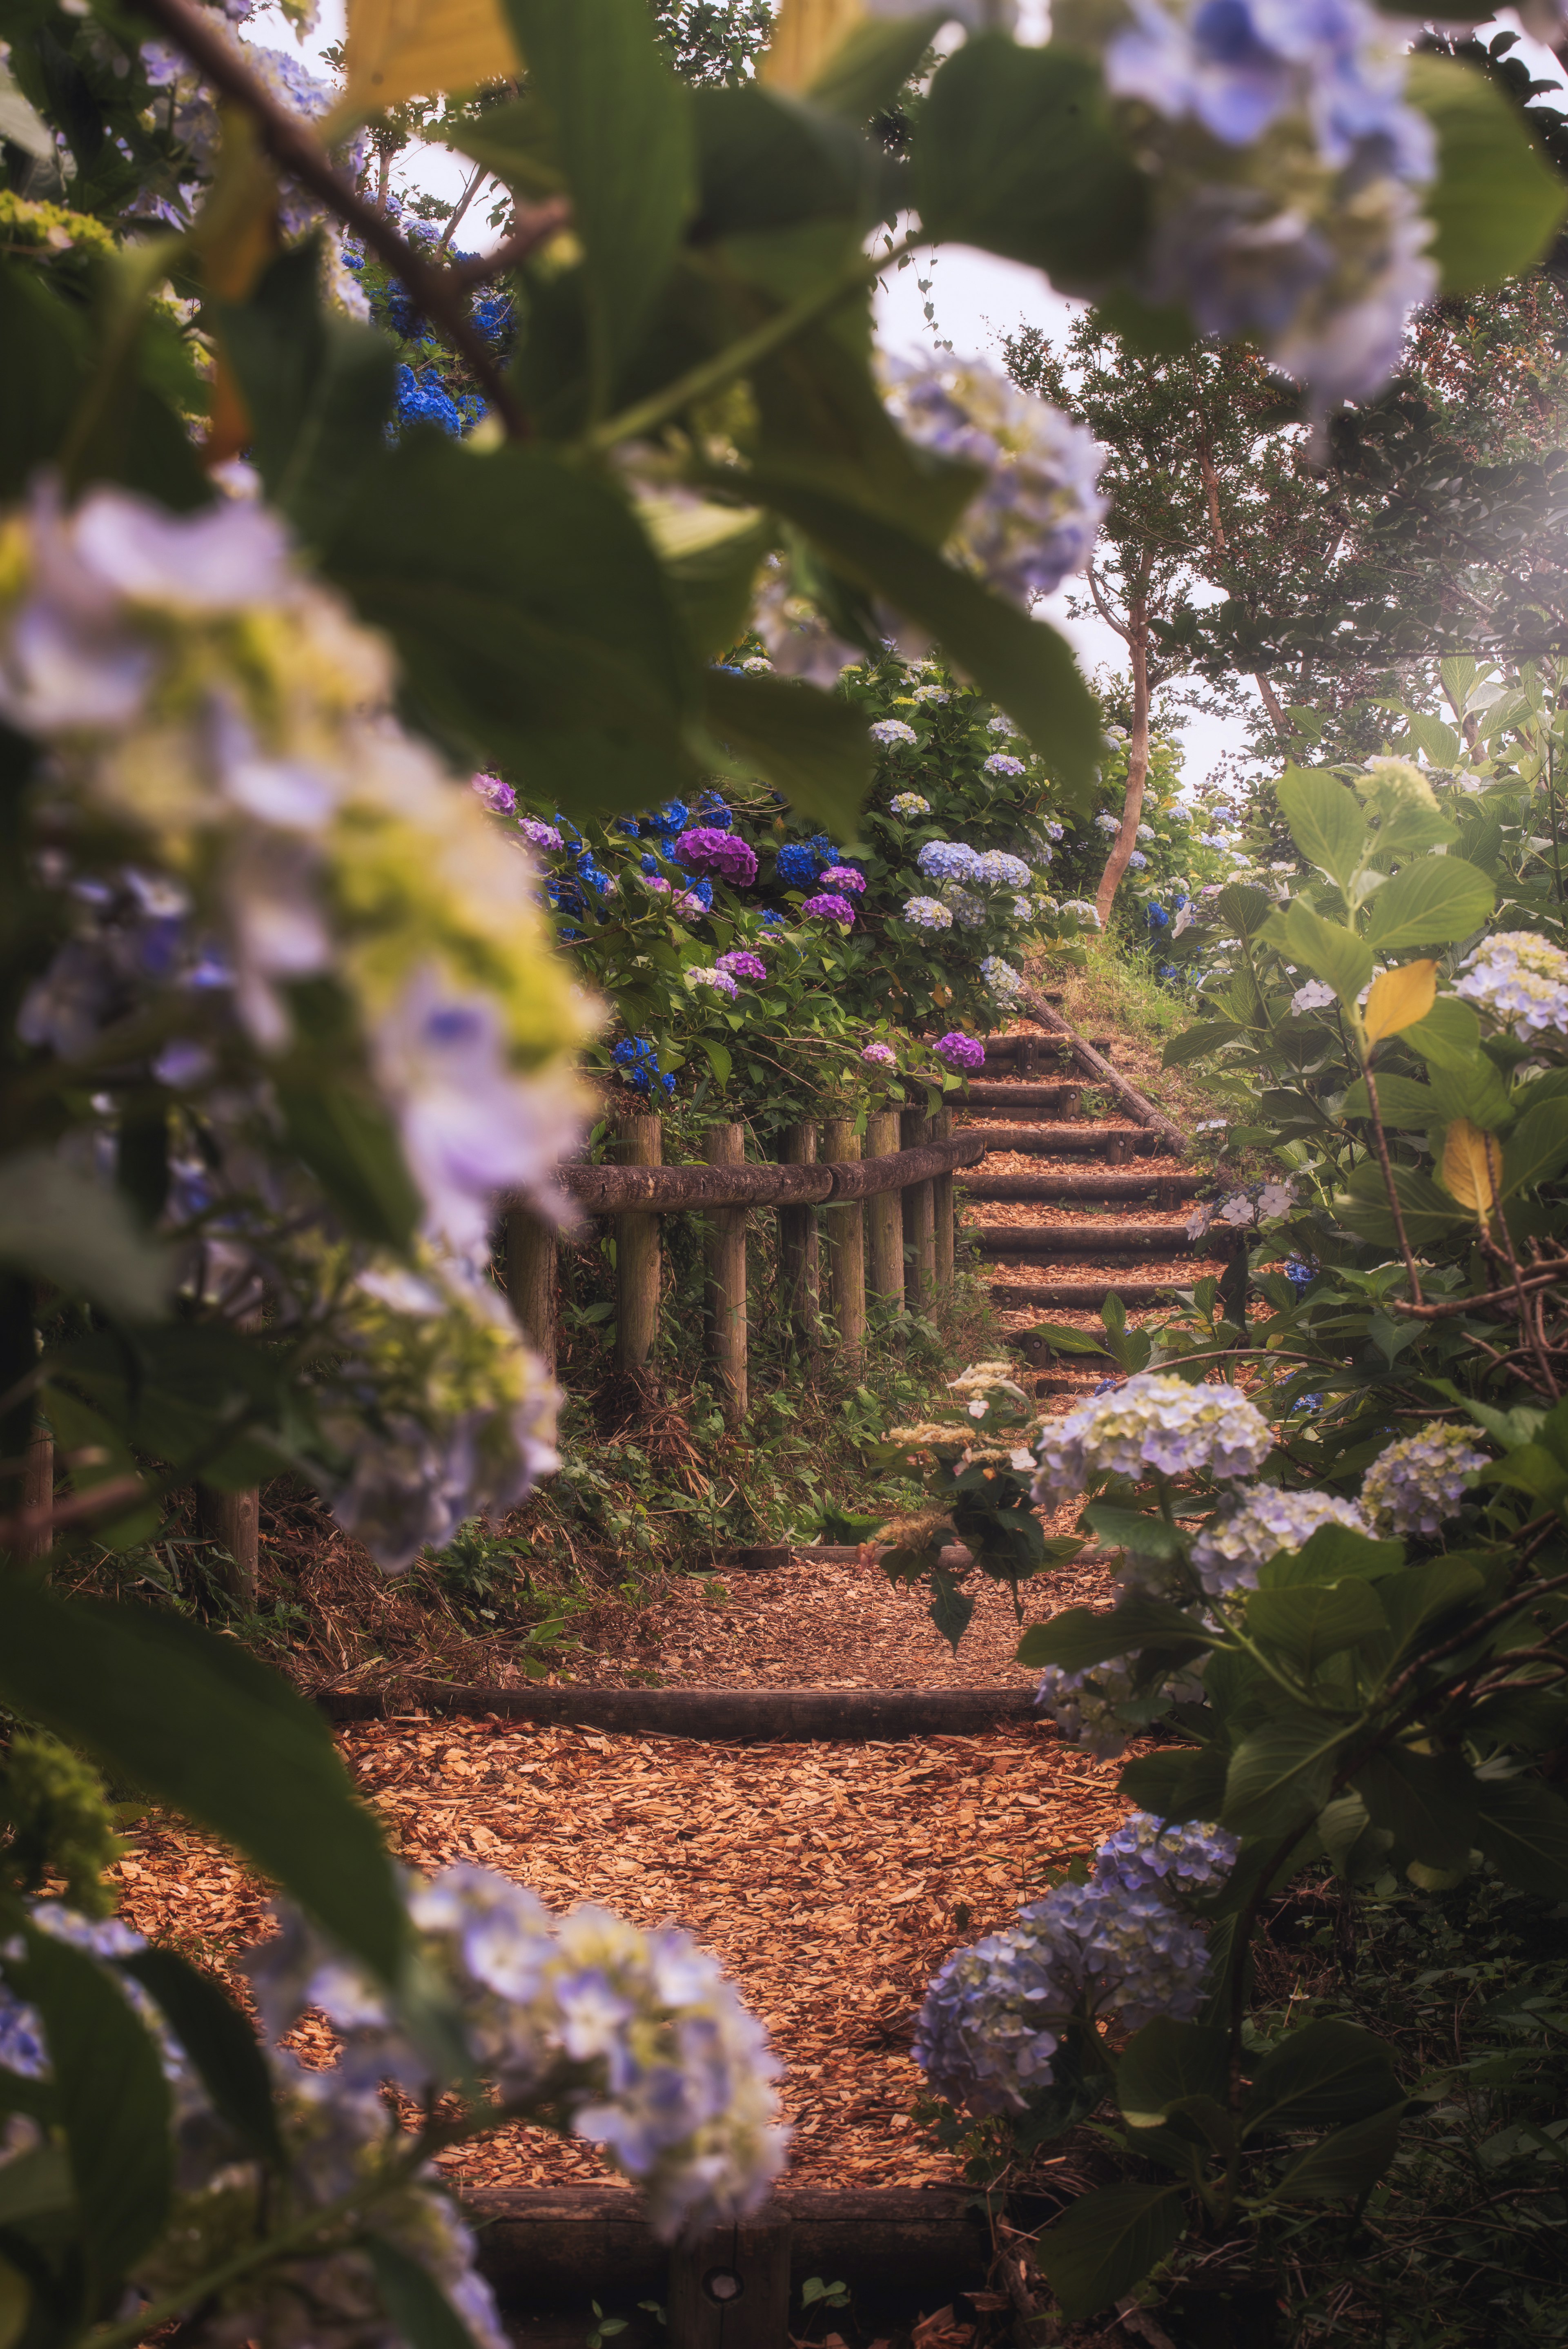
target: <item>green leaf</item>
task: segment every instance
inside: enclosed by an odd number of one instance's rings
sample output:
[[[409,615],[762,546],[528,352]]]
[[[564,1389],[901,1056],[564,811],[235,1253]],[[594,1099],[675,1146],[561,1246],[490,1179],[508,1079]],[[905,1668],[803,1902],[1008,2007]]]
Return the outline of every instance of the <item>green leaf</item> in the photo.
[[[1331,1588],[1315,1587],[1281,1588],[1253,1590],[1246,1604],[1248,1629],[1260,1640],[1280,1651],[1309,1679],[1326,1658],[1387,1630],[1387,1619],[1373,1588],[1365,1580],[1350,1579]]]
[[[1083,1608],[1069,1609],[1026,1630],[1015,1656],[1019,1663],[1032,1667],[1054,1663],[1068,1671],[1081,1671],[1147,1646],[1171,1646],[1195,1653],[1213,1643],[1199,1621],[1170,1604],[1132,1593],[1109,1612]]]
[[[1394,1635],[1394,1654],[1400,1654],[1424,1626],[1447,1615],[1454,1607],[1482,1593],[1487,1585],[1476,1568],[1455,1557],[1441,1557],[1413,1567],[1381,1582],[1378,1592]]]
[[[1162,1052],[1161,1066],[1182,1067],[1209,1055],[1223,1045],[1247,1033],[1245,1028],[1237,1021],[1222,1020],[1193,1023],[1167,1043]]]
[[[1459,997],[1439,995],[1426,1018],[1400,1031],[1399,1041],[1434,1067],[1463,1075],[1480,1055],[1480,1022],[1474,1008]]]
[[[1326,775],[1291,765],[1275,789],[1298,851],[1346,893],[1366,852],[1369,826],[1354,792]]]
[[[878,187],[874,160],[858,126],[753,81],[735,88],[698,88],[692,95],[697,150],[698,205],[692,236],[698,243],[786,228],[819,219],[861,219]]]
[[[1476,1839],[1476,1784],[1470,1767],[1458,1754],[1424,1754],[1390,1744],[1371,1756],[1355,1774],[1353,1784],[1366,1804],[1371,1821],[1393,1833],[1401,1854],[1438,1869],[1464,1869]]]
[[[1454,729],[1437,718],[1414,711],[1407,711],[1407,720],[1413,737],[1420,749],[1435,765],[1450,769],[1457,766],[1460,752],[1460,737]]]
[[[1268,892],[1252,884],[1233,881],[1222,890],[1214,902],[1216,911],[1228,927],[1241,937],[1251,937],[1261,934],[1274,911],[1274,901]]]
[[[43,1278],[73,1297],[89,1299],[109,1314],[135,1320],[159,1319],[166,1309],[172,1268],[167,1247],[147,1237],[123,1195],[66,1164],[52,1151],[24,1151],[0,1162],[0,1263]]]
[[[803,814],[820,822],[841,835],[852,832],[875,767],[863,718],[855,707],[801,682],[765,677],[734,677],[717,667],[704,673],[707,726],[738,765],[758,774]]]
[[[1568,208],[1568,191],[1528,129],[1518,107],[1481,72],[1466,63],[1418,53],[1407,61],[1406,97],[1428,117],[1438,136],[1439,178],[1422,197],[1422,208],[1437,227],[1431,250],[1440,271],[1440,292],[1446,295],[1500,282],[1529,268],[1543,256]]]
[[[660,51],[645,0],[502,0],[527,66],[530,95],[537,94],[553,123],[559,161],[573,201],[573,228],[583,250],[590,321],[591,369],[597,411],[606,408],[618,372],[637,344],[674,264],[696,194],[695,148],[688,94],[676,79]]]
[[[62,1344],[48,1359],[51,1392],[69,1390],[116,1430],[116,1441],[230,1490],[259,1483],[294,1464],[274,1434],[287,1409],[286,1370],[283,1358],[256,1339],[218,1325],[174,1321],[113,1334],[100,1330]]]
[[[1282,1552],[1260,1568],[1259,1586],[1264,1591],[1281,1591],[1314,1586],[1334,1587],[1353,1578],[1378,1579],[1398,1572],[1405,1563],[1405,1548],[1398,1541],[1376,1541],[1345,1526],[1329,1524],[1319,1526],[1298,1550]]]
[[[276,1083],[276,1097],[289,1143],[315,1175],[350,1231],[361,1238],[401,1253],[407,1249],[419,1224],[425,1204],[408,1171],[397,1131],[380,1096],[353,1085],[342,1069],[324,1071],[315,1081],[292,1081],[285,1073]]]
[[[1178,1749],[1136,1756],[1123,1765],[1117,1790],[1137,1806],[1168,1824],[1214,1819],[1223,1804],[1229,1756],[1221,1746],[1212,1745],[1195,1749]]]
[[[1387,2044],[1369,2032],[1339,2019],[1313,2021],[1292,2032],[1257,2064],[1243,2106],[1243,2125],[1248,2136],[1309,2126],[1356,2121],[1384,2111],[1398,2092]]]
[[[411,2349],[476,2349],[470,2331],[428,2269],[397,2244],[373,2231],[367,2236],[365,2247],[383,2306],[397,2335]]]
[[[670,590],[649,541],[624,502],[605,483],[540,450],[513,443],[486,455],[422,431],[410,436],[356,492],[325,551],[325,567],[366,621],[393,637],[412,703],[479,760],[502,768],[528,796],[585,812],[645,807],[696,779],[686,729],[699,709],[700,676]]]
[[[1332,986],[1343,1003],[1353,1008],[1362,988],[1367,985],[1373,974],[1373,955],[1365,942],[1339,925],[1327,922],[1297,899],[1268,924],[1264,936],[1290,961],[1303,966],[1323,983]]]
[[[844,575],[890,601],[937,636],[951,661],[969,673],[979,691],[1012,716],[1065,785],[1087,787],[1101,753],[1099,709],[1085,687],[1067,642],[1053,630],[991,594],[904,529],[854,506],[848,500],[773,470],[760,469],[743,477],[747,495],[770,506],[813,538]]]
[[[1547,1100],[1527,1109],[1504,1146],[1502,1185],[1505,1195],[1556,1175],[1568,1162],[1568,1099]]]
[[[1185,1543],[1178,1528],[1165,1519],[1098,1501],[1083,1511],[1092,1529],[1107,1546],[1140,1557],[1161,1559],[1181,1558],[1185,1554]]]
[[[63,2132],[90,2273],[89,2298],[95,2313],[108,2302],[130,2266],[158,2238],[169,2210],[173,2189],[172,2106],[157,2045],[112,1978],[95,1959],[29,1924],[24,1928],[26,1958],[19,1977],[22,1992],[38,2009],[50,2054],[57,2120]]]
[[[1148,225],[1149,185],[1119,133],[1099,67],[1065,47],[1024,48],[995,34],[973,36],[937,72],[919,119],[913,155],[917,205],[926,232],[935,240],[972,244],[1041,268],[1059,290],[1095,293],[1138,255]]]
[[[929,1615],[940,1636],[946,1640],[954,1655],[975,1610],[976,1601],[948,1571],[938,1566],[931,1569],[930,1579],[933,1596]]]
[[[253,2025],[213,1979],[199,1971],[172,1950],[153,1947],[116,1961],[119,1970],[137,1979],[164,2013],[171,2033],[200,2075],[215,2109],[253,2155],[281,2169],[285,2160],[273,2106],[270,2071]]]
[[[1037,2239],[1037,2256],[1068,2323],[1077,2323],[1123,2297],[1172,2250],[1184,2230],[1181,2186],[1123,2186],[1085,2194]]]
[[[1518,1777],[1502,1781],[1483,1781],[1477,1784],[1477,1840],[1485,1855],[1507,1882],[1525,1890],[1558,1899],[1568,1898],[1568,1804],[1533,1777]]]
[[[1397,1165],[1392,1172],[1408,1237],[1415,1245],[1443,1237],[1469,1220],[1458,1208],[1452,1197],[1418,1169]],[[1339,1219],[1361,1237],[1390,1241],[1396,1237],[1381,1169],[1376,1158],[1369,1154],[1355,1167],[1345,1192],[1336,1195],[1333,1206]]]
[[[750,509],[650,498],[639,502],[639,517],[657,552],[663,573],[693,649],[705,660],[716,660],[747,632],[754,578],[768,550],[769,529],[767,518]]]
[[[1362,2199],[1383,2175],[1395,2157],[1405,2105],[1402,2099],[1384,2112],[1376,2113],[1320,2140],[1292,2162],[1273,2189],[1273,2199],[1284,2201]]]
[[[1483,1472],[1485,1481],[1521,1490],[1553,1506],[1568,1494],[1568,1472],[1552,1453],[1540,1444],[1528,1444],[1516,1447]]]
[[[836,47],[808,92],[811,106],[841,118],[856,129],[894,103],[945,19],[944,10],[936,6],[883,21],[861,21]]]
[[[1053,1351],[1067,1354],[1087,1354],[1103,1357],[1108,1350],[1089,1332],[1063,1325],[1041,1323],[1023,1334],[1030,1338],[1043,1340]]]
[[[1222,1824],[1233,1832],[1251,1837],[1278,1834],[1318,1811],[1328,1795],[1336,1762],[1347,1734],[1342,1725],[1316,1713],[1294,1708],[1282,1696],[1274,1717],[1243,1738],[1231,1756]]]
[[[728,1048],[718,1040],[698,1036],[697,1042],[709,1062],[717,1083],[722,1086],[728,1082],[732,1071],[733,1059]]]
[[[522,190],[534,198],[546,199],[560,192],[565,184],[556,125],[535,94],[528,91],[509,104],[453,119],[450,129],[451,144],[460,152],[480,162],[508,186]]]
[[[323,1715],[241,1649],[182,1619],[142,1608],[66,1602],[19,1575],[0,1576],[0,1691],[20,1711],[87,1750],[153,1795],[231,1840],[300,1900],[326,1930],[385,1982],[396,1982],[403,1962],[407,1929],[390,1862],[377,1824],[357,1798]]]
[[[1463,939],[1484,922],[1494,905],[1494,890],[1487,876],[1465,860],[1430,854],[1403,866],[1372,898],[1366,935],[1368,944],[1379,954],[1418,946],[1439,946]]]
[[[322,297],[320,239],[311,237],[272,262],[246,303],[207,302],[203,314],[232,370],[253,428],[248,455],[261,474],[269,504],[283,513],[307,546],[324,543],[363,474],[385,460],[385,426],[394,401],[396,355],[385,333],[334,311]]]
[[[74,2198],[70,2167],[62,2147],[43,2144],[27,2152],[11,2156],[0,2168],[0,2231],[23,2224],[27,2220],[68,2209]]]
[[[1229,2042],[1225,2031],[1160,2015],[1140,2028],[1115,2063],[1115,2092],[1120,2110],[1135,2127],[1163,2119],[1171,2106],[1186,2097],[1202,2096],[1223,2103],[1229,2095]]]

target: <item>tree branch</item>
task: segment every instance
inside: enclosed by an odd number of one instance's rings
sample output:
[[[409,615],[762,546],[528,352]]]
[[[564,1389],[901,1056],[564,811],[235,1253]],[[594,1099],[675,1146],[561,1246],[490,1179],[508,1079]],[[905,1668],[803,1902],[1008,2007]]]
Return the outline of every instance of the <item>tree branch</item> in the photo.
[[[240,51],[194,0],[134,0],[139,9],[154,22],[222,95],[246,111],[273,160],[347,224],[405,285],[420,312],[430,319],[467,362],[511,439],[529,438],[530,428],[490,351],[462,308],[459,291],[447,274],[429,268],[376,207],[343,177],[306,123],[283,107],[246,65]]]

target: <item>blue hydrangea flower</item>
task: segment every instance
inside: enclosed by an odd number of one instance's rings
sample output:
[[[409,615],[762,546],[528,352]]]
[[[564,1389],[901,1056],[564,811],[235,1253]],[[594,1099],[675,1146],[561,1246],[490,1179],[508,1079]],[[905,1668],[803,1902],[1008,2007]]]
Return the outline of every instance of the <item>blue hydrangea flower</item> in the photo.
[[[674,1075],[659,1072],[657,1050],[648,1039],[628,1038],[621,1040],[614,1047],[612,1058],[625,1080],[637,1091],[646,1095],[655,1087],[667,1097],[676,1091]]]
[[[928,879],[942,881],[964,881],[972,874],[978,861],[976,851],[965,843],[936,841],[924,843],[919,851],[916,860],[919,871]],[[1026,883],[1029,877],[1026,869],[1024,876]]]
[[[810,843],[788,843],[778,850],[776,860],[777,878],[788,886],[809,887],[814,884],[822,861]]]
[[[396,375],[396,419],[398,426],[407,429],[424,423],[430,424],[452,437],[462,437],[463,420],[460,411],[438,379],[421,380],[407,364],[398,364]]]
[[[1170,1826],[1146,1811],[1135,1811],[1099,1848],[1095,1857],[1095,1882],[1119,1885],[1130,1892],[1156,1891],[1201,1892],[1213,1889],[1229,1876],[1240,1847],[1238,1840],[1216,1826],[1187,1823]]]

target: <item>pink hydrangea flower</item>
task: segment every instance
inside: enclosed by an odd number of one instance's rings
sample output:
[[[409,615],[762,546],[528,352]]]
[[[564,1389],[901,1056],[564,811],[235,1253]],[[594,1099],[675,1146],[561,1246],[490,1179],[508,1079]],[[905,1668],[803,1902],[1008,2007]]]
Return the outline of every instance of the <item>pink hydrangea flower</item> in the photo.
[[[863,1062],[880,1066],[897,1066],[897,1055],[890,1046],[881,1040],[873,1040],[863,1047],[860,1056]]]
[[[825,887],[840,894],[859,896],[864,893],[866,886],[865,876],[855,868],[834,864],[825,869],[820,875],[820,882]]]
[[[675,855],[696,871],[715,873],[733,885],[745,887],[754,882],[758,865],[755,851],[738,835],[711,827],[697,827],[681,833],[675,843]]]
[[[536,818],[526,817],[521,819],[520,828],[525,837],[537,848],[543,852],[552,853],[560,851],[563,845],[562,836],[557,828]]]
[[[736,949],[717,957],[716,968],[728,972],[735,979],[753,985],[766,984],[769,976],[767,967],[758,955],[745,949]]]

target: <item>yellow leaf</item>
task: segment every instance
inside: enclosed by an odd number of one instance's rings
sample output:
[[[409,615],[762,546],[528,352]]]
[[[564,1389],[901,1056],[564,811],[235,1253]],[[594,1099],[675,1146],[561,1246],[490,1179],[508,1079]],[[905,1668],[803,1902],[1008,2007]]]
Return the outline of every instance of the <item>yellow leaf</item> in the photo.
[[[758,67],[758,79],[793,96],[806,93],[846,37],[866,20],[866,11],[861,0],[783,0],[776,17],[774,36]]]
[[[476,88],[486,81],[518,78],[522,65],[498,0],[349,0],[346,48],[347,92],[337,114],[356,114],[397,105],[411,98]]]
[[[1485,1222],[1497,1204],[1501,1164],[1501,1148],[1495,1139],[1465,1117],[1450,1123],[1446,1134],[1441,1168],[1442,1182],[1454,1198]]]
[[[1420,960],[1381,974],[1371,985],[1364,1015],[1364,1025],[1369,1044],[1397,1033],[1425,1018],[1431,1009],[1436,997],[1438,965],[1435,960]]]

